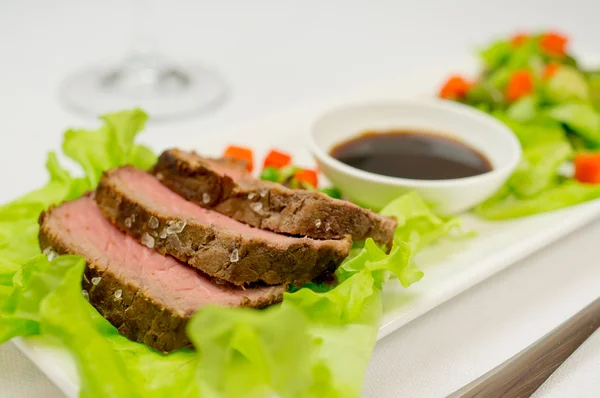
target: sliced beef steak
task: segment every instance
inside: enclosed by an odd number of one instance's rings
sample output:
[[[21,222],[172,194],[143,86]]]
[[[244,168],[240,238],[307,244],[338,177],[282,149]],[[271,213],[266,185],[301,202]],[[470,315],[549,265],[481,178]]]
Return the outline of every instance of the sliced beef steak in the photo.
[[[207,277],[170,257],[166,257],[141,245],[132,238],[119,231],[106,220],[91,197],[83,197],[74,201],[65,203],[42,214],[40,218],[40,245],[43,250],[52,250],[61,254],[69,253],[83,256],[87,263],[82,285],[87,293],[90,303],[124,335],[130,339],[144,343],[165,353],[191,344],[185,334],[186,323],[197,309],[208,304],[262,307],[281,300],[284,288],[280,286],[246,289],[216,284]]]
[[[257,180],[244,170],[243,164],[225,159],[206,159],[194,153],[174,149],[163,152],[153,170],[154,174],[170,189],[189,200],[255,227],[293,235],[307,236],[319,239],[338,239],[350,234],[355,241],[362,241],[370,237],[390,248],[397,223],[394,219],[381,216],[347,201],[334,199],[322,193],[290,189],[282,185],[267,181]]]
[[[241,286],[259,282],[271,285],[288,284],[302,285],[319,276],[333,272],[349,253],[351,242],[349,237],[342,240],[319,240],[291,237],[252,227],[213,211],[202,208],[176,194],[160,183],[154,176],[132,167],[123,167],[105,173],[96,192],[96,202],[110,222],[145,245],[164,254],[168,254],[197,268],[210,276]]]

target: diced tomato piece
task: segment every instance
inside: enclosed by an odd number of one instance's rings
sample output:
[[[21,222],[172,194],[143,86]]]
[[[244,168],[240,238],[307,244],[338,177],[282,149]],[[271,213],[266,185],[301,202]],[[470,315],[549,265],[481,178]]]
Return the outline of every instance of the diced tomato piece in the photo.
[[[529,36],[523,33],[517,33],[510,39],[510,43],[514,46],[512,47],[518,47],[522,45],[525,41],[529,39]]]
[[[467,80],[460,76],[451,76],[441,88],[439,94],[440,97],[446,99],[460,99],[465,97],[471,85]]]
[[[582,153],[575,156],[574,162],[575,168],[575,179],[583,183],[596,184],[600,184],[600,153]]]
[[[533,82],[533,77],[530,71],[526,70],[518,70],[513,73],[509,80],[506,90],[506,96],[509,101],[515,101],[523,96],[527,95],[533,92],[534,85]]]
[[[553,77],[557,72],[560,67],[561,66],[557,63],[550,63],[546,65],[542,75],[545,80],[547,80]]]
[[[311,185],[316,188],[317,186],[318,188],[318,176],[316,171],[308,169],[302,169],[294,174],[294,176],[296,180],[305,182]]]
[[[224,158],[230,158],[241,161],[246,163],[246,170],[250,172],[253,170],[253,153],[251,149],[245,147],[235,146],[232,145],[227,147],[223,155]]]
[[[278,169],[288,165],[291,163],[291,156],[283,152],[275,150],[271,150],[265,158],[263,168],[270,167],[274,167]]]
[[[557,56],[564,56],[566,52],[566,48],[568,40],[565,36],[555,32],[549,32],[542,35],[540,39],[540,46],[547,54]]]

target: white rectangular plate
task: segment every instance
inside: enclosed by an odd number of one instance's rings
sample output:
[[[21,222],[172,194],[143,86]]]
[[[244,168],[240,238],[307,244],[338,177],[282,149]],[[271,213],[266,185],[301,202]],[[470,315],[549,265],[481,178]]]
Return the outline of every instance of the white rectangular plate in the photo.
[[[537,250],[549,245],[600,216],[600,200],[555,212],[516,220],[499,222],[486,222],[470,215],[463,215],[465,228],[477,230],[478,235],[474,238],[461,241],[447,241],[423,251],[416,259],[418,265],[426,273],[422,280],[408,289],[403,289],[397,281],[391,281],[385,286],[383,296],[384,314],[378,336],[379,340],[414,319]],[[256,149],[256,159],[261,160],[265,152],[271,148],[279,148],[293,153],[295,162],[311,166],[313,162],[306,148],[306,138],[311,124],[320,113],[329,107],[346,102],[363,102],[372,99],[390,99],[432,95],[448,71],[463,71],[467,74],[475,74],[476,66],[472,59],[454,63],[446,63],[440,67],[395,81],[390,81],[353,92],[338,98],[312,104],[222,132],[200,135],[182,147],[195,150],[202,154],[219,155],[225,146],[232,143],[248,145]],[[41,338],[14,340],[18,347],[70,398],[78,395],[78,383],[76,370],[68,353],[59,347],[51,346]],[[598,57],[587,57],[586,63],[598,60]]]

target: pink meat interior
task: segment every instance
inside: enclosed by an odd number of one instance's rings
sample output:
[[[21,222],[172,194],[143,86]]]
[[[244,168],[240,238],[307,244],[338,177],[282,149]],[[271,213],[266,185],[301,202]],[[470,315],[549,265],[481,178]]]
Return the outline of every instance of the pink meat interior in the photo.
[[[242,289],[217,285],[201,274],[170,257],[164,256],[140,244],[127,235],[120,232],[105,219],[92,198],[83,197],[74,201],[65,203],[53,211],[49,222],[52,230],[59,231],[64,243],[91,262],[95,263],[101,272],[109,270],[120,280],[126,281],[167,307],[190,314],[200,307],[208,304],[239,305],[244,297],[254,299],[273,294],[280,287],[266,287],[247,289]]]
[[[124,167],[112,172],[111,177],[125,193],[143,203],[147,208],[164,216],[189,220],[202,224],[223,227],[231,231],[247,237],[261,238],[277,244],[286,245],[304,238],[295,238],[256,228],[247,225],[214,211],[208,210],[186,200],[169,189],[153,176],[133,167]]]

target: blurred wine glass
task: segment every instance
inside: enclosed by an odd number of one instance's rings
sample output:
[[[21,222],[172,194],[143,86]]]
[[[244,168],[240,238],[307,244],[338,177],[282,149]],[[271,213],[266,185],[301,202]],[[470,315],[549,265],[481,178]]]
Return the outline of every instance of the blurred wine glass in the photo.
[[[132,7],[133,27],[133,36],[130,48],[124,57],[118,62],[99,62],[95,65],[76,71],[67,77],[60,88],[60,97],[68,107],[78,112],[94,116],[109,112],[136,107],[140,107],[150,115],[152,119],[164,119],[185,116],[214,108],[223,103],[227,96],[227,89],[223,80],[216,72],[205,66],[196,64],[179,64],[171,60],[160,50],[153,32],[156,27],[154,19],[154,0],[130,0]]]

